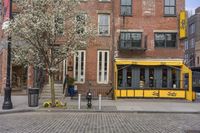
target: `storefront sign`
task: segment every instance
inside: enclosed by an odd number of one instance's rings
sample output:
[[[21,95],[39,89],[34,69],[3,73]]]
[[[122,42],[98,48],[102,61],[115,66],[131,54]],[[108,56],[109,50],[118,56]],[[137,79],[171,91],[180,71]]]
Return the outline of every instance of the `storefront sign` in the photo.
[[[179,35],[180,39],[182,39],[186,37],[187,29],[187,22],[186,11],[181,11],[180,13],[179,26]]]

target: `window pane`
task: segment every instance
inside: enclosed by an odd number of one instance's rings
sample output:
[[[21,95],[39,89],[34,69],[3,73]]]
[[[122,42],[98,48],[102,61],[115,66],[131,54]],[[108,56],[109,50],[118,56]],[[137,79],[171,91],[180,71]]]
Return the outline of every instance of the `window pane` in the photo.
[[[132,7],[130,6],[121,6],[121,15],[132,15]]]
[[[171,15],[175,14],[175,7],[169,7],[170,11],[171,12],[168,14],[173,14]]]
[[[163,69],[162,72],[162,87],[165,87],[163,88],[167,87],[167,69]]]
[[[165,0],[165,5],[170,5],[170,0]]]
[[[99,15],[99,34],[109,34],[109,15]]]
[[[127,82],[126,87],[131,87],[132,85],[132,69],[133,68],[129,67],[127,69]]]
[[[165,47],[165,35],[164,34],[156,33],[155,36],[155,47]]]
[[[175,6],[175,0],[170,0],[170,6]]]
[[[131,5],[131,0],[121,0],[121,5]]]

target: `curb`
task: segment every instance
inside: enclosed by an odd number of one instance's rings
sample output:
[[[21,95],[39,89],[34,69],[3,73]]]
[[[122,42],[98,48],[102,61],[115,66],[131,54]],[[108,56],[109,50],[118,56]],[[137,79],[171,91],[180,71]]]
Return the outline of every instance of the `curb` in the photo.
[[[200,111],[155,111],[139,110],[100,110],[84,109],[79,109],[81,110],[75,109],[61,109],[45,108],[38,108],[34,109],[22,109],[10,110],[0,111],[0,115],[7,114],[18,113],[35,112],[48,112],[46,113],[55,112],[61,112],[65,113],[63,112],[70,113],[139,113],[137,114],[142,113],[140,114],[144,113],[155,114],[155,113],[159,114],[163,113],[167,114],[171,113],[176,114],[200,114]]]
[[[34,112],[38,109],[18,109],[16,110],[10,110],[0,111],[0,115],[5,114],[19,113],[32,112]]]
[[[64,112],[62,113],[66,112],[70,112],[68,113],[74,112],[79,113],[77,112],[84,113],[167,113],[182,114],[200,114],[200,111],[189,111],[191,112],[187,111],[188,112],[184,111],[186,112],[182,111],[145,111],[137,110],[133,111],[117,110],[89,110],[83,109],[79,110],[67,109],[39,109],[35,111],[38,112]]]

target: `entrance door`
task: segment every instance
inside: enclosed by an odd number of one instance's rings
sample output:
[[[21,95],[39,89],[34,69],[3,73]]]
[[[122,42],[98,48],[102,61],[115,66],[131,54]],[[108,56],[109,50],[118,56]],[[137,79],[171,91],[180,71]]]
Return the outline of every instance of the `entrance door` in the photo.
[[[63,80],[63,62],[60,63],[56,66],[57,70],[54,76],[55,83],[59,83],[62,84]]]

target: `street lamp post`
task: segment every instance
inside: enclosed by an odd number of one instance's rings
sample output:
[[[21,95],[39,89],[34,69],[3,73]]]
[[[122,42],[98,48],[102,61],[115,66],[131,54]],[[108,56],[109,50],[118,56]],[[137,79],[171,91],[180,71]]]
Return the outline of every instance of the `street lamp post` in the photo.
[[[8,40],[7,55],[7,69],[6,82],[6,86],[4,90],[5,91],[4,98],[4,102],[2,108],[3,109],[12,109],[13,107],[13,105],[11,99],[11,92],[12,88],[11,90],[10,79],[10,75],[11,59],[11,35],[8,36]],[[10,20],[12,17],[12,0],[10,0],[9,15]]]

